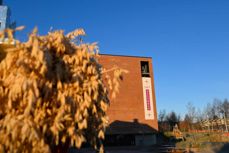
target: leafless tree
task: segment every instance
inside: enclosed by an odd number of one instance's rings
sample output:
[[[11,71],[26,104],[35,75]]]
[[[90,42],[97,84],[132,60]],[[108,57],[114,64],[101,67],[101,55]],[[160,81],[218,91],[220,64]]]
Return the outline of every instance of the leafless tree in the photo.
[[[165,121],[166,116],[166,112],[164,108],[162,111],[161,109],[158,116],[159,122],[161,122]]]
[[[164,110],[160,110],[159,114],[158,114],[159,128],[160,131],[165,131],[165,126],[166,122],[165,124],[166,117],[166,113],[165,108]]]
[[[229,102],[226,98],[222,104],[222,110],[224,111],[225,115],[226,119],[227,118],[229,117]]]
[[[186,107],[187,107],[187,114],[189,118],[189,124],[191,125],[191,129],[192,129],[192,125],[196,120],[196,109],[194,105],[190,102],[189,102]]]

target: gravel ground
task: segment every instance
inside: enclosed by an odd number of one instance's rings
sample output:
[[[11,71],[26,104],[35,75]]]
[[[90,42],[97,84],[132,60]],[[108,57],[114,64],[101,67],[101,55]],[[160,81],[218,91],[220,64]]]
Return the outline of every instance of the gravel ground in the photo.
[[[105,148],[105,150],[106,152],[104,153],[152,153],[152,147],[107,147],[109,148]],[[79,150],[73,149],[68,153],[95,153],[95,151],[91,149],[85,148],[87,149],[81,149]]]
[[[154,146],[146,147],[137,147],[131,146],[133,147],[111,147],[105,148],[106,153],[160,153],[160,149],[158,149],[158,148]],[[91,149],[85,148],[87,149],[81,149],[79,150],[73,149],[68,153],[95,153],[95,151]]]

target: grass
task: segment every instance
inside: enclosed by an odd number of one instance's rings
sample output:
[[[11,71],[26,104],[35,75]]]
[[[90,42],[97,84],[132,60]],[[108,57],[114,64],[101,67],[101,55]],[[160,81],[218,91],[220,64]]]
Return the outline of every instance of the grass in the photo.
[[[185,139],[185,141],[180,141],[176,143],[176,147],[181,148],[195,148],[200,151],[207,150],[205,149],[219,148],[223,146],[225,144],[229,142],[229,137],[224,135],[225,134],[218,132],[212,133],[190,133],[186,132],[188,133],[184,133]]]

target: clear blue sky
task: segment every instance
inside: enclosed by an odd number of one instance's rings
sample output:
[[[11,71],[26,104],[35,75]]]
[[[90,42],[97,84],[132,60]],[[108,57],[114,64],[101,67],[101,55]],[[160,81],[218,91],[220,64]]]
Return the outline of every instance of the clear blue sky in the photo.
[[[88,35],[86,39],[87,43],[98,41],[101,53],[141,56],[151,56],[153,59],[157,106],[158,111],[164,109],[168,111],[174,110],[182,115],[186,110],[186,106],[188,102],[192,102],[197,107],[203,108],[207,102],[212,102],[214,98],[229,98],[229,0],[64,0],[5,0],[5,4],[10,5],[12,12],[12,18],[17,21],[17,25],[25,25],[26,29],[16,35],[18,39],[25,40],[27,34],[34,26],[38,26],[40,34],[45,34],[52,27],[55,29],[63,29],[68,32],[76,28],[83,27]]]

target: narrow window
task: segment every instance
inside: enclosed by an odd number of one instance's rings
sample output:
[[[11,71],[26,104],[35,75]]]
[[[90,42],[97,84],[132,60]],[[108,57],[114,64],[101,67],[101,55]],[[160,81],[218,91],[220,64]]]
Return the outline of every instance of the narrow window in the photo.
[[[147,61],[141,61],[141,73],[142,77],[150,77],[149,66],[149,62]]]

